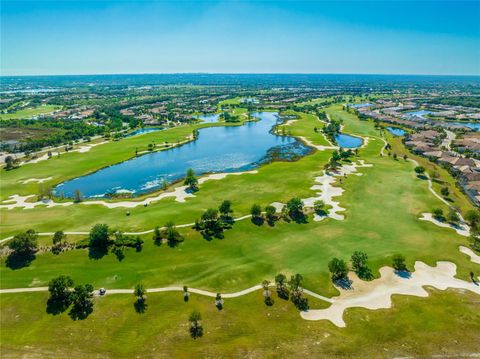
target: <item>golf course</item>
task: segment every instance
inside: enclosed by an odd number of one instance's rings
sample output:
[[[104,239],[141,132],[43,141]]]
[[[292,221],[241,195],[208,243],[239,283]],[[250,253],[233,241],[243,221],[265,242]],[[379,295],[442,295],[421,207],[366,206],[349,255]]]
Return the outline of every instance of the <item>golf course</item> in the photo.
[[[343,158],[336,169],[325,169],[337,148],[321,130],[326,123],[313,113],[290,110],[279,115],[290,118],[273,126],[270,132],[275,136],[289,136],[309,147],[310,151],[292,160],[273,159],[244,171],[228,171],[224,175],[204,174],[198,178],[198,190],[190,193],[182,181],[174,181],[166,187],[128,198],[82,198],[81,202],[68,197],[39,198],[46,189],[152,152],[173,151],[194,141],[193,133],[224,126],[250,126],[257,120],[241,109],[240,121],[190,124],[112,141],[94,140],[89,150],[64,153],[2,173],[0,204],[2,245],[6,247],[13,236],[31,229],[38,233],[39,249],[29,261],[18,266],[10,264],[7,257],[1,258],[0,277],[2,357],[18,357],[25,353],[35,353],[40,356],[187,357],[216,357],[220,355],[240,357],[332,356],[389,357],[402,354],[421,356],[440,346],[444,355],[478,351],[478,334],[480,330],[479,293],[471,282],[471,272],[479,273],[480,266],[458,248],[469,245],[469,238],[420,218],[438,207],[445,213],[455,207],[461,215],[473,207],[445,170],[409,152],[398,138],[334,104],[324,108],[327,118],[341,122],[341,133],[362,139],[362,145]],[[373,310],[361,307],[346,309],[342,316],[346,327],[339,327],[328,320],[304,320],[292,302],[273,295],[273,305],[264,305],[261,283],[266,280],[275,285],[275,276],[282,272],[287,278],[298,273],[303,277],[302,286],[310,310],[329,308],[330,298],[343,295],[344,290],[332,282],[329,263],[334,257],[348,262],[355,251],[366,252],[373,282],[380,279],[381,267],[391,267],[395,255],[401,254],[409,271],[415,276],[416,261],[435,268],[438,262],[453,262],[456,278],[464,289],[440,289],[433,286],[423,286],[429,297],[393,295],[391,307]],[[77,284],[92,284],[95,289],[106,288],[106,296],[95,296],[93,312],[83,320],[72,320],[67,311],[56,314],[46,313],[49,281],[65,274]],[[96,224],[106,224],[112,233],[120,231],[143,240],[141,248],[123,247],[121,255],[110,250],[99,254],[77,244],[88,241],[90,231]],[[206,236],[194,226],[206,210],[219,207],[225,199],[231,202],[233,223],[219,236]],[[280,218],[272,223],[253,220],[251,208],[256,203],[263,211],[270,205],[281,206],[298,197],[305,203],[305,216],[301,221]],[[219,310],[211,297],[193,292],[185,302],[181,292],[148,290],[182,286],[224,295],[223,309]],[[173,245],[152,239],[156,228],[167,226],[172,221],[183,240]],[[188,334],[188,316],[194,309],[202,314],[203,336],[193,341]],[[133,289],[139,282],[146,288],[146,308],[140,313],[134,309]],[[57,254],[51,250],[53,232],[65,232],[66,248]],[[318,197],[325,202],[324,215],[318,216],[308,204]],[[448,202],[435,195],[446,184],[450,189]],[[419,176],[414,170],[419,162],[426,167],[426,176]],[[230,298],[225,294],[239,292],[254,286],[258,287],[250,292]],[[437,171],[439,176],[433,183],[428,175]]]

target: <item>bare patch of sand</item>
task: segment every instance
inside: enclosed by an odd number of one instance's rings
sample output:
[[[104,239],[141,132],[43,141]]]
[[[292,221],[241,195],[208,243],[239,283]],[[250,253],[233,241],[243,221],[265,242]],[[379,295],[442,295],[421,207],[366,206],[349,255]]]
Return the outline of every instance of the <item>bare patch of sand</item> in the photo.
[[[303,199],[305,206],[308,207],[313,208],[315,200],[321,200],[326,204],[332,207],[328,211],[328,217],[338,220],[343,220],[344,216],[338,213],[345,210],[344,208],[340,207],[339,202],[333,200],[334,197],[341,196],[344,191],[343,188],[333,186],[334,183],[337,182],[337,178],[342,178],[352,174],[359,176],[363,173],[357,173],[357,168],[369,167],[373,164],[366,164],[363,160],[359,160],[358,163],[352,162],[352,164],[348,164],[342,165],[336,172],[324,172],[324,175],[315,178],[316,184],[311,187],[312,190],[318,191],[317,196]],[[314,221],[320,221],[326,217],[322,216],[314,215]]]
[[[434,218],[432,214],[430,213],[422,213],[422,217],[419,218],[420,220],[429,221],[436,225],[440,227],[446,228],[450,228],[454,230],[460,235],[468,237],[470,234],[470,230],[469,226],[465,223],[461,223],[458,225],[453,225],[449,223],[445,222],[441,222]]]
[[[307,145],[321,151],[329,149],[339,149],[339,147],[332,144],[329,145],[331,146],[317,145],[315,144],[306,138],[302,136],[298,136],[299,140],[300,139]]]
[[[34,183],[43,183],[52,179],[52,177],[48,177],[44,178],[32,178],[24,180],[22,180],[19,182],[23,184]]]
[[[472,250],[471,249],[464,246],[460,246],[459,249],[460,252],[465,254],[469,256],[471,261],[474,263],[480,264],[480,256],[478,255]]]
[[[79,153],[83,153],[87,152],[92,148],[106,143],[109,141],[102,141],[102,142],[85,145],[79,145],[78,147],[67,152],[51,151],[50,150],[51,156],[48,155],[48,152],[37,158],[29,160],[22,161],[19,165],[37,163],[42,161],[47,160],[52,157],[57,156],[63,154],[78,152]]]
[[[415,271],[408,276],[400,275],[396,274],[392,267],[384,267],[380,269],[380,278],[369,282],[364,282],[354,275],[350,275],[353,279],[352,288],[348,290],[341,289],[341,293],[339,296],[332,298],[333,302],[331,306],[326,309],[316,310],[311,310],[301,313],[302,318],[309,320],[328,320],[339,327],[347,326],[343,319],[343,315],[346,309],[357,307],[367,308],[372,310],[384,308],[390,308],[392,304],[391,296],[395,294],[419,296],[420,297],[428,297],[428,292],[422,287],[427,286],[431,286],[441,290],[449,288],[469,290],[480,295],[480,286],[455,278],[456,272],[456,264],[449,262],[437,262],[437,267],[431,267],[422,262],[418,261],[415,264]]]

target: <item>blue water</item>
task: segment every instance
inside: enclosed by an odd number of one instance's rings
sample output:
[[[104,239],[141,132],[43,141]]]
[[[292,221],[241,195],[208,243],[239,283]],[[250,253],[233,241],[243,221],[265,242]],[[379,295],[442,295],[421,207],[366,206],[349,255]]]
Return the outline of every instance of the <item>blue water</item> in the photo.
[[[370,103],[362,103],[360,104],[350,104],[349,106],[353,108],[361,108],[374,106]]]
[[[387,130],[392,134],[395,136],[404,136],[406,133],[406,131],[402,129],[394,127],[387,127]]]
[[[453,122],[453,124],[454,124],[467,127],[472,129],[476,131],[479,131],[480,129],[480,122]]]
[[[129,137],[141,134],[145,134],[148,133],[162,130],[162,128],[143,128],[136,130],[126,135],[125,137]]]
[[[335,139],[338,145],[342,148],[357,148],[361,146],[363,142],[361,138],[348,135],[344,134],[339,134],[335,136]]]
[[[183,178],[188,168],[193,168],[197,175],[212,172],[229,172],[249,170],[258,166],[265,157],[269,149],[280,145],[289,146],[297,140],[292,137],[275,135],[269,132],[278,120],[277,113],[268,112],[252,113],[261,121],[249,122],[241,126],[225,126],[200,129],[198,139],[178,147],[163,151],[146,154],[118,164],[107,167],[91,174],[68,181],[55,187],[55,194],[63,193],[66,197],[72,197],[76,189],[80,190],[84,197],[102,197],[114,193],[130,192],[134,195],[149,192],[160,187],[161,182],[164,177],[169,183]]]
[[[195,117],[199,119],[203,121],[201,122],[208,123],[213,123],[218,122],[219,118],[219,114],[212,114],[210,115],[200,115]]]
[[[415,111],[407,112],[405,113],[411,116],[414,116],[422,118],[426,118],[424,116],[428,114],[434,113],[432,111],[424,110],[419,110]]]

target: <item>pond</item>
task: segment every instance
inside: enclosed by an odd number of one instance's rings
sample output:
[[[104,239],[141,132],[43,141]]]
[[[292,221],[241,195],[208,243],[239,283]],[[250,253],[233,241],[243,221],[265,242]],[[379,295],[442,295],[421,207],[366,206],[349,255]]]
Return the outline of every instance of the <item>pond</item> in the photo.
[[[155,128],[151,127],[153,128],[144,128],[138,129],[132,132],[125,135],[125,137],[129,137],[137,135],[149,133],[159,131],[163,129],[164,128]]]
[[[416,111],[406,112],[407,115],[414,116],[424,119],[425,119],[425,115],[431,114],[433,113],[432,111],[424,110],[418,110]]]
[[[361,108],[370,107],[374,105],[370,103],[361,103],[359,104],[350,104],[347,106],[354,108]]]
[[[400,128],[392,127],[387,127],[387,130],[392,134],[395,136],[404,136],[406,133],[406,131]]]
[[[194,117],[197,118],[201,120],[202,122],[207,123],[214,123],[219,121],[219,114],[211,114],[207,115],[199,115]]]
[[[479,131],[480,129],[480,122],[453,122],[453,124],[467,127],[472,129],[476,131]]]
[[[230,126],[212,127],[200,129],[198,139],[175,148],[167,150],[145,154],[127,161],[104,168],[94,173],[71,180],[57,186],[54,190],[55,195],[62,194],[67,197],[72,197],[77,189],[82,193],[85,198],[102,197],[108,197],[122,193],[130,193],[134,196],[150,192],[159,188],[164,178],[169,183],[183,179],[188,168],[193,168],[197,175],[215,172],[234,172],[250,170],[266,162],[268,157],[276,159],[284,152],[289,152],[283,157],[288,160],[292,158],[291,153],[285,149],[291,148],[296,159],[310,152],[311,148],[304,145],[292,137],[274,135],[269,131],[278,122],[278,114],[271,112],[261,112],[251,114],[261,121],[252,121],[240,126]]]
[[[363,142],[361,138],[348,135],[340,133],[340,134],[335,135],[335,139],[338,145],[342,148],[357,148],[361,146]]]

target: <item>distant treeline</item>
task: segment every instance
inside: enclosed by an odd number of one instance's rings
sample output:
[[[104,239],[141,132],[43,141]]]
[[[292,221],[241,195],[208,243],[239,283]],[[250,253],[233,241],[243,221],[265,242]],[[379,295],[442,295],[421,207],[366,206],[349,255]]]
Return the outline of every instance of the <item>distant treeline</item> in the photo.
[[[452,97],[440,97],[433,99],[431,99],[427,101],[428,103],[437,104],[441,104],[454,106],[475,107],[480,108],[480,96],[456,96]]]

